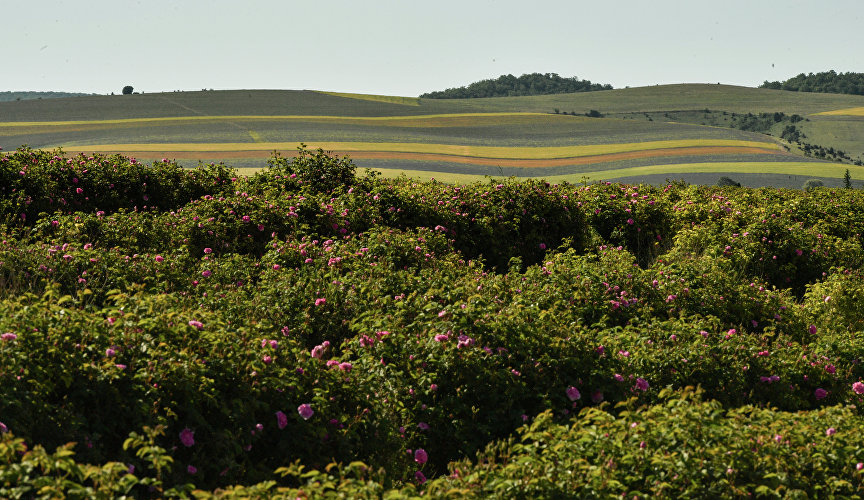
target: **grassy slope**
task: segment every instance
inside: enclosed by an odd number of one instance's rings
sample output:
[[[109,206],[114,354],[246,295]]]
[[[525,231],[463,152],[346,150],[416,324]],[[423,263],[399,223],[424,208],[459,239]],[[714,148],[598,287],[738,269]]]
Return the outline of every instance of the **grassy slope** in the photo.
[[[494,112],[527,112],[550,113],[555,108],[582,113],[595,109],[605,113],[626,113],[665,110],[721,109],[741,113],[782,111],[788,113],[808,114],[841,109],[864,107],[864,96],[791,92],[721,85],[681,84],[586,93],[520,97],[442,100],[420,99],[418,105],[401,104],[308,91],[245,90],[146,94],[126,96],[89,96],[47,101],[22,101],[0,104],[0,122],[17,121],[51,121],[138,118],[169,116],[268,116],[291,115],[345,116],[403,116],[441,113]]]
[[[186,143],[237,143],[236,149],[255,149],[286,146],[302,142],[326,145],[333,142],[435,144],[477,147],[509,147],[513,149],[499,157],[519,157],[531,148],[597,145],[670,140],[772,140],[766,136],[694,123],[670,123],[661,119],[650,120],[634,119],[634,114],[711,109],[742,113],[778,112],[805,114],[864,107],[863,96],[803,93],[700,84],[660,86],[587,93],[543,96],[458,100],[437,100],[301,91],[232,91],[147,94],[127,96],[90,96],[56,100],[0,103],[0,146],[8,150],[25,143],[35,147],[73,146],[77,150],[95,149],[112,150],[109,146],[134,143],[169,152]],[[820,115],[801,125],[812,142],[843,149],[854,156],[862,149],[859,139],[864,128],[864,120],[854,116]],[[595,108],[610,117],[601,119],[549,114],[556,108],[563,112],[584,113]],[[445,162],[431,163],[424,170],[434,164],[452,173],[465,171]],[[253,165],[252,157],[244,161],[235,155],[231,159],[241,166]],[[828,177],[837,177],[836,170],[841,167],[831,167]],[[632,161],[619,167],[633,168]],[[369,149],[360,145],[349,149]]]

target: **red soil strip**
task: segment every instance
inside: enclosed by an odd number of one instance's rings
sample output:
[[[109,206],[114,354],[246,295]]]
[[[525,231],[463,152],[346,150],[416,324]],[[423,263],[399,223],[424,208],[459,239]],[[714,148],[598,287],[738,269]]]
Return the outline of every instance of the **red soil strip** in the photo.
[[[723,146],[708,146],[657,149],[566,158],[544,159],[513,159],[470,157],[442,154],[375,151],[333,151],[339,155],[348,155],[353,159],[409,160],[509,167],[548,167],[592,164],[632,159],[663,157],[729,154],[765,154],[774,155],[782,153],[774,149],[751,147]],[[146,151],[129,151],[117,152],[126,155],[147,158],[163,157],[167,158],[192,160],[203,159],[270,158],[272,151],[257,150],[239,151],[166,151],[162,152]]]

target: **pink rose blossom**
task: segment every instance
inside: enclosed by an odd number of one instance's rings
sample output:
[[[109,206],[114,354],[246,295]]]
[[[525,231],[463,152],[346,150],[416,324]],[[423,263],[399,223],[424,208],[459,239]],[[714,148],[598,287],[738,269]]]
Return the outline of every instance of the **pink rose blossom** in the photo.
[[[647,391],[649,388],[649,383],[644,379],[640,377],[641,378],[637,378],[636,383],[636,388],[642,391]]]
[[[209,270],[204,270],[203,272],[202,270],[201,276],[205,277],[206,278],[210,276],[211,276],[212,272]]]
[[[326,298],[317,298],[314,303],[315,307],[316,306],[324,305],[326,302]]]
[[[330,345],[329,341],[325,341],[319,345],[314,347],[311,352],[311,356],[314,358],[321,359],[326,350]]]
[[[193,475],[197,473],[197,468],[191,465],[188,465],[187,468],[187,473],[191,475]]]
[[[0,336],[0,340],[5,341],[9,341],[17,339],[17,335],[13,333],[8,332],[1,335]]]
[[[189,325],[198,329],[198,330],[202,330],[204,325],[200,321],[194,320],[190,320],[188,323]]]
[[[426,482],[426,478],[422,472],[418,470],[419,471],[416,471],[414,476],[416,481],[417,480],[419,484],[422,484]]]
[[[864,383],[863,383],[859,381],[854,383],[853,383],[852,387],[853,391],[857,394],[864,394]]]
[[[189,447],[193,446],[195,444],[194,437],[194,431],[193,431],[187,427],[182,430],[179,435],[181,441],[184,446]]]
[[[164,259],[161,255],[157,255],[154,260],[158,263],[160,263],[164,261]]]
[[[566,389],[566,394],[568,398],[572,401],[575,401],[581,398],[581,395],[577,388],[571,386]]]
[[[414,453],[414,461],[421,465],[427,462],[428,460],[428,456],[424,449],[416,449]]]
[[[277,411],[275,414],[277,419],[277,425],[280,430],[285,428],[287,426],[288,422],[286,414],[281,411]]]
[[[826,431],[826,436],[831,436],[836,433],[836,429],[832,427],[829,427]]]
[[[307,420],[313,416],[314,412],[309,404],[301,404],[297,409],[300,416],[305,420]]]
[[[822,388],[818,388],[814,391],[814,395],[818,401],[819,400],[823,399],[828,396],[828,391]]]

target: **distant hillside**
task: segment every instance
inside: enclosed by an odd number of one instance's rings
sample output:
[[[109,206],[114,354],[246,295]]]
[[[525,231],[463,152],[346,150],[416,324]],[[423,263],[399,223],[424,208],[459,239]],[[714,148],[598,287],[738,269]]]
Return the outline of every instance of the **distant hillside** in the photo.
[[[21,91],[0,91],[0,102],[25,100],[54,98],[71,97],[91,95],[95,94],[61,92],[43,92]]]
[[[595,84],[587,80],[580,80],[576,77],[565,78],[553,73],[533,73],[523,75],[517,78],[512,75],[503,75],[496,79],[488,79],[473,83],[467,86],[422,94],[420,98],[448,99],[498,97],[543,95],[584,92],[602,90],[613,90],[612,86],[608,84]]]
[[[760,88],[806,92],[835,93],[842,94],[864,95],[864,73],[837,73],[832,70],[827,72],[800,74],[783,82],[776,81],[772,82],[765,81]]]

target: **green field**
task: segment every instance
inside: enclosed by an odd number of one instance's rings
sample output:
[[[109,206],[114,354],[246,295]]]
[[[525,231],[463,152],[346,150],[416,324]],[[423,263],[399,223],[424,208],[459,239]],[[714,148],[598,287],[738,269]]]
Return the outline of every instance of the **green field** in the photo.
[[[190,166],[200,160],[222,162],[244,168],[260,167],[274,149],[290,155],[300,143],[353,156],[361,167],[428,172],[473,178],[489,174],[567,178],[590,172],[605,179],[651,175],[664,168],[671,174],[688,167],[695,173],[713,171],[722,164],[747,162],[734,172],[764,164],[772,172],[804,162],[814,177],[834,178],[846,168],[829,161],[819,168],[794,145],[778,139],[784,123],[764,132],[772,135],[729,128],[731,114],[783,112],[807,117],[797,125],[810,143],[845,151],[853,160],[864,157],[864,119],[858,114],[864,107],[863,96],[788,92],[721,85],[693,84],[635,88],[574,94],[521,97],[441,100],[310,91],[267,91],[255,90],[184,92],[117,96],[96,96],[0,103],[0,147],[9,150],[25,144],[35,148],[62,148],[68,152],[115,152],[132,154],[143,160],[175,158]],[[525,165],[522,160],[582,158],[579,162]],[[752,151],[731,148],[723,150],[705,149],[686,154],[677,147],[755,147]],[[638,157],[603,157],[607,155],[639,151],[655,151]],[[465,158],[503,159],[510,163],[466,162]],[[601,112],[604,118],[584,117],[591,109]],[[586,167],[584,157],[597,156]]]

